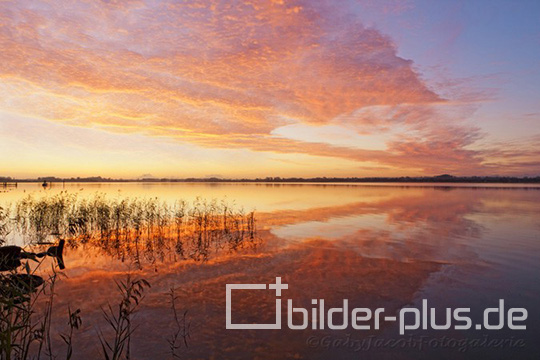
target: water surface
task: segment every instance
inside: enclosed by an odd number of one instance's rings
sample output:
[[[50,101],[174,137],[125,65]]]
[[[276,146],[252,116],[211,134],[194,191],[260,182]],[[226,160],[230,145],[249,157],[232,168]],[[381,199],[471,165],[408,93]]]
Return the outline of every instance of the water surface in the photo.
[[[540,317],[540,188],[536,186],[423,184],[278,184],[198,183],[116,183],[78,184],[66,183],[43,189],[40,184],[21,184],[16,188],[0,193],[0,205],[12,204],[29,195],[36,197],[49,196],[64,191],[88,198],[98,192],[113,198],[135,197],[150,198],[156,197],[171,204],[180,199],[191,202],[198,198],[225,200],[247,211],[255,211],[260,242],[257,246],[232,253],[221,253],[203,263],[167,255],[137,269],[129,257],[119,258],[98,249],[84,246],[66,249],[66,278],[58,282],[55,306],[59,315],[54,325],[59,332],[65,327],[66,307],[81,308],[84,325],[78,336],[75,352],[81,358],[91,358],[100,352],[95,329],[105,328],[99,308],[115,298],[114,281],[130,270],[134,275],[146,278],[152,285],[135,320],[139,325],[131,345],[133,358],[168,357],[167,338],[174,328],[166,292],[174,287],[179,295],[178,308],[188,311],[191,328],[190,348],[182,350],[182,357],[191,358],[358,358],[488,358],[537,358]],[[393,312],[405,305],[419,306],[421,299],[428,299],[430,305],[442,310],[447,307],[470,307],[473,311],[497,306],[499,299],[504,299],[509,307],[526,307],[529,313],[526,331],[416,331],[410,335],[437,339],[443,336],[458,339],[492,338],[524,339],[526,346],[512,349],[491,347],[465,350],[432,348],[421,350],[409,347],[402,349],[382,348],[359,351],[338,342],[344,339],[399,339],[396,326],[388,324],[378,331],[290,331],[286,330],[242,331],[225,330],[225,287],[227,283],[271,283],[277,275],[290,285],[284,296],[309,309],[311,299],[324,298],[329,306],[338,306],[344,297],[357,307],[384,307]],[[237,317],[245,321],[271,322],[274,315],[273,294],[247,294],[237,299]],[[338,341],[334,347],[317,342],[325,336]],[[7,240],[17,241],[17,234],[10,234]]]

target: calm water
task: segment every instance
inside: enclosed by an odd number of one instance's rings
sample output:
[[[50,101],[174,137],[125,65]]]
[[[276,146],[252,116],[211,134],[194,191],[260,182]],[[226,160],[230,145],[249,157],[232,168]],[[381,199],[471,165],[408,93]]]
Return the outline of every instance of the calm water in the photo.
[[[167,255],[138,271],[128,258],[119,259],[89,247],[66,248],[66,277],[59,282],[57,289],[55,329],[65,331],[67,306],[82,309],[83,327],[76,336],[75,353],[77,358],[93,358],[100,351],[96,330],[104,327],[100,307],[115,299],[114,281],[129,269],[136,275],[146,278],[152,285],[134,321],[139,325],[131,345],[132,359],[169,358],[166,339],[175,330],[166,293],[171,287],[177,289],[179,310],[188,310],[191,332],[188,349],[181,350],[183,358],[374,358],[525,358],[540,358],[538,340],[540,336],[540,187],[466,185],[362,184],[317,185],[303,184],[127,184],[65,184],[43,190],[39,184],[24,184],[0,194],[0,204],[14,203],[26,196],[50,196],[61,191],[74,192],[85,198],[99,192],[111,198],[135,197],[157,197],[172,204],[180,198],[191,202],[198,197],[228,201],[256,214],[260,245],[256,248],[218,256],[205,263],[175,260]],[[341,305],[340,301],[347,297],[352,307],[382,307],[394,312],[406,304],[419,307],[423,298],[443,316],[445,307],[470,307],[474,324],[485,307],[496,307],[500,298],[509,307],[525,307],[528,311],[527,330],[413,331],[402,338],[424,339],[427,343],[421,352],[414,346],[394,347],[387,345],[358,350],[355,341],[400,339],[395,323],[386,323],[379,331],[273,330],[225,330],[225,289],[227,283],[269,283],[280,275],[290,288],[282,294],[308,309],[311,300],[324,298],[329,307]],[[248,291],[235,308],[238,319],[254,322],[271,322],[274,315],[274,297]],[[485,346],[477,344],[487,340],[524,341],[524,346]],[[474,339],[478,343],[460,351],[454,341]],[[17,242],[17,234],[10,234],[11,241]],[[453,341],[442,346],[435,341]]]

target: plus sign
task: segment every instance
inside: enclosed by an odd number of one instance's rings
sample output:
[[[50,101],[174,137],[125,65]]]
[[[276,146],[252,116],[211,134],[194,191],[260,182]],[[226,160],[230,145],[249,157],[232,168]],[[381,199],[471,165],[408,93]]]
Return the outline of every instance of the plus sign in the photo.
[[[269,289],[275,289],[276,291],[276,296],[281,296],[281,290],[288,289],[288,284],[282,284],[281,281],[281,277],[276,277],[276,283],[274,284],[269,284]]]

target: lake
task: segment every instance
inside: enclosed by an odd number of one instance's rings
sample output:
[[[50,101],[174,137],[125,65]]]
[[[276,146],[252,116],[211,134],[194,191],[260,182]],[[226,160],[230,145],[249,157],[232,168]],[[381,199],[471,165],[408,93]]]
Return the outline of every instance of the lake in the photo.
[[[95,358],[101,352],[97,333],[109,334],[101,309],[118,300],[115,282],[130,272],[133,277],[146,279],[151,285],[132,320],[137,327],[131,339],[130,354],[132,359],[172,358],[169,341],[177,330],[168,293],[174,288],[177,310],[189,325],[188,348],[183,344],[176,350],[181,358],[288,358],[301,359],[332,358],[355,359],[488,358],[538,358],[540,325],[540,187],[535,185],[457,184],[283,184],[273,183],[77,183],[55,184],[45,189],[33,182],[0,192],[0,206],[12,206],[26,197],[52,197],[58,194],[75,194],[78,199],[92,198],[97,192],[107,199],[152,198],[171,206],[181,199],[189,203],[202,199],[222,201],[246,214],[254,210],[258,241],[231,251],[217,250],[203,261],[191,258],[182,259],[165,245],[159,255],[135,264],[129,253],[115,254],[89,244],[65,246],[65,267],[55,286],[53,330],[58,333],[67,331],[67,309],[81,309],[82,326],[74,336],[74,358]],[[342,330],[316,329],[287,330],[286,299],[292,299],[296,308],[319,309],[312,299],[324,299],[327,308],[341,306],[346,298],[351,306],[374,309],[384,307],[387,314],[395,315],[404,306],[421,308],[423,298],[437,311],[437,323],[444,323],[445,308],[469,308],[473,324],[481,322],[483,309],[497,307],[502,298],[506,307],[527,308],[526,330],[449,329],[445,330],[413,329],[400,336],[398,322],[386,321],[378,329],[360,330],[349,328]],[[283,291],[283,330],[226,330],[226,284],[272,284],[279,276],[289,287]],[[275,292],[266,290],[236,291],[232,297],[235,321],[239,323],[272,323],[275,319]],[[12,232],[5,237],[8,242],[26,245],[22,235]],[[57,335],[53,340],[57,354],[63,357],[66,349]],[[42,275],[50,271],[50,259],[38,269]]]

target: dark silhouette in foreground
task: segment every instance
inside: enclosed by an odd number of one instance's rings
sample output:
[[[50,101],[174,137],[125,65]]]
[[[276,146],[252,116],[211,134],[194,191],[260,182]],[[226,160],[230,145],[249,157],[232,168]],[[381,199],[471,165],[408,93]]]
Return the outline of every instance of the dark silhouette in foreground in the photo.
[[[9,271],[14,270],[22,265],[21,260],[26,259],[37,261],[37,258],[42,258],[45,256],[50,256],[56,259],[61,270],[65,268],[63,258],[63,251],[65,240],[60,240],[58,245],[49,247],[47,251],[38,253],[28,252],[17,246],[6,246],[0,247],[0,271]]]
[[[29,300],[29,295],[37,290],[40,286],[44,284],[44,279],[38,275],[30,274],[25,274],[11,273],[7,275],[0,275],[0,299],[12,299],[15,304],[21,303]],[[17,246],[8,246],[0,247],[0,271],[14,271],[23,264],[20,260],[27,259],[38,261],[37,258],[42,258],[46,256],[50,256],[56,259],[60,269],[65,269],[63,257],[64,240],[60,240],[59,245],[49,247],[47,251],[38,253],[28,252]]]

